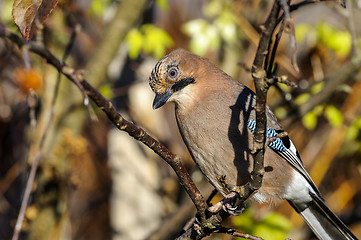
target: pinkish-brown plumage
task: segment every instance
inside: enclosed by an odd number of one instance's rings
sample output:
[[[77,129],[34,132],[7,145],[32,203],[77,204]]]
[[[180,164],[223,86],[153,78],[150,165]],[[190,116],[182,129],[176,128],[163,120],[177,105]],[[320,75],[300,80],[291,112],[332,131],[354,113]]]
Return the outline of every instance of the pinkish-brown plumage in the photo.
[[[173,52],[161,59],[155,66],[150,77],[150,86],[156,94],[152,108],[158,108],[167,102],[174,102],[176,117],[179,129],[190,153],[202,172],[218,191],[225,195],[229,194],[234,187],[242,185],[249,181],[253,163],[252,147],[253,143],[253,136],[249,122],[255,120],[255,94],[249,89],[229,76],[206,59],[180,49]],[[289,138],[286,137],[278,140],[278,146],[269,146],[265,152],[265,173],[262,187],[251,198],[260,201],[267,201],[275,198],[288,200],[293,207],[299,212],[306,222],[320,239],[357,239],[350,231],[324,204],[317,188],[314,184],[303,166],[296,149]],[[283,131],[271,111],[267,106],[267,124],[270,134],[275,134]],[[225,176],[229,189],[218,180],[220,176]]]

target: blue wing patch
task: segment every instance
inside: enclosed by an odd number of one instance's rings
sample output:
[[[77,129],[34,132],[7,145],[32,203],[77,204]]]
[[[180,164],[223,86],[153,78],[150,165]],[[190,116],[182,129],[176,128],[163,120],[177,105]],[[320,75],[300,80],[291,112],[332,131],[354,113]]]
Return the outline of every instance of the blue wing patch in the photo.
[[[283,152],[286,151],[287,151],[287,149],[284,144],[280,138],[277,138],[276,140],[269,143],[268,146],[274,150]],[[248,127],[253,135],[256,127],[256,121],[252,119],[249,119],[247,123]],[[274,129],[268,127],[266,128],[267,132],[267,136],[265,137],[270,138],[274,137],[278,134],[277,133]]]

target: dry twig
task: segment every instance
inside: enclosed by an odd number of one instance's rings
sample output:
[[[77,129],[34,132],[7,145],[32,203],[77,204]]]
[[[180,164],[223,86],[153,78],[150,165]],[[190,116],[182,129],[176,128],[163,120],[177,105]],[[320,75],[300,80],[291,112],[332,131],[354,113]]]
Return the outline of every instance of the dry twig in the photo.
[[[7,38],[9,39],[20,47],[28,44],[29,50],[37,54],[47,60],[48,63],[54,66],[54,67],[71,81],[76,84],[76,82],[80,83],[87,96],[92,99],[99,108],[104,111],[112,123],[119,129],[127,132],[131,136],[140,141],[146,145],[166,161],[174,170],[179,178],[182,185],[189,195],[196,207],[200,215],[202,220],[205,219],[205,210],[207,209],[207,205],[203,197],[191,179],[180,159],[178,156],[170,152],[167,148],[152,137],[142,129],[122,117],[116,110],[110,101],[105,98],[85,80],[81,74],[74,74],[76,71],[68,66],[62,61],[55,57],[48,49],[43,46],[31,41],[26,41],[17,35],[7,30],[6,28],[0,27],[0,37]]]

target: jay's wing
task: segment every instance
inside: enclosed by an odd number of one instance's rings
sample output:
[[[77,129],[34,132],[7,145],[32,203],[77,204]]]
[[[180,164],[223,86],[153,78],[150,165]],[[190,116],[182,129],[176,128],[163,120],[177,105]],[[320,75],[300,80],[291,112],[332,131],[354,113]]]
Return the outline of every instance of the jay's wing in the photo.
[[[281,138],[277,137],[278,134],[284,132],[279,123],[276,117],[268,106],[266,106],[267,128],[267,139],[274,138],[274,141],[270,141],[267,146],[288,162],[306,179],[312,189],[317,195],[321,196],[318,189],[305,169],[301,160],[300,156],[297,151],[294,145],[288,136],[283,137]],[[245,96],[243,104],[245,105],[245,109],[249,111],[249,115],[244,114],[244,117],[248,117],[247,123],[248,127],[253,135],[255,130],[256,125],[255,116],[255,112],[254,108],[256,104],[256,97],[254,93],[247,87],[243,86],[242,95]]]
[[[281,138],[277,137],[280,133],[284,132],[277,123],[275,127],[276,129],[267,126],[267,134],[266,136],[269,142],[268,147],[288,162],[305,178],[312,188],[316,194],[320,196],[320,192],[314,183],[304,167],[299,154],[296,149],[294,145],[288,136],[285,136]],[[253,135],[255,130],[256,125],[256,121],[253,119],[249,119],[247,123],[248,127]],[[274,119],[271,119],[271,121],[267,121],[268,124],[272,123]],[[267,106],[267,111],[271,111],[268,108]],[[267,115],[268,119],[272,116],[268,116]],[[275,118],[271,112],[273,118]],[[270,141],[271,137],[273,140]],[[266,114],[269,115],[271,114]]]

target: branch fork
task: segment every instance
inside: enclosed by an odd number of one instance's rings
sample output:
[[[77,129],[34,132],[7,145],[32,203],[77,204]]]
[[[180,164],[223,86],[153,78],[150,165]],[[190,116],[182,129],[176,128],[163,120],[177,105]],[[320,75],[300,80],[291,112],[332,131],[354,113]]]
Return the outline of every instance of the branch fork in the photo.
[[[181,184],[185,189],[189,195],[197,209],[200,219],[201,224],[194,224],[194,227],[185,232],[179,239],[200,239],[209,234],[216,231],[225,233],[250,239],[262,239],[248,235],[242,235],[233,230],[221,227],[221,222],[231,214],[223,209],[223,205],[236,200],[236,205],[239,206],[250,196],[262,186],[262,181],[264,173],[264,153],[267,142],[274,140],[266,138],[266,99],[268,88],[273,84],[277,82],[285,83],[289,85],[294,85],[288,82],[287,78],[283,76],[279,77],[274,77],[275,69],[273,69],[274,56],[277,48],[279,38],[284,30],[294,35],[294,29],[293,22],[289,15],[289,12],[309,3],[314,3],[315,1],[306,0],[298,4],[290,5],[290,1],[280,0],[275,0],[269,15],[264,25],[260,26],[261,31],[261,37],[251,71],[256,87],[256,121],[257,123],[254,136],[254,164],[250,182],[244,185],[231,190],[231,195],[227,197],[220,202],[213,206],[209,207],[201,194],[194,184],[178,156],[170,152],[167,148],[145,132],[143,129],[138,127],[131,122],[123,118],[115,109],[111,102],[106,99],[91,85],[84,78],[84,72],[80,71],[76,71],[57,58],[46,48],[41,44],[31,41],[26,41],[8,30],[0,26],[0,37],[9,39],[21,48],[23,46],[28,46],[29,50],[37,54],[45,59],[71,81],[75,83],[81,91],[85,99],[91,98],[95,103],[108,117],[111,122],[119,129],[125,131],[134,138],[140,141],[150,148],[161,157],[173,168],[180,180]],[[276,40],[271,51],[272,36],[277,26],[283,19],[283,22],[277,35]],[[283,15],[279,17],[281,9],[283,10]],[[281,138],[286,136],[280,135],[275,136]],[[294,49],[296,45],[291,45]]]

